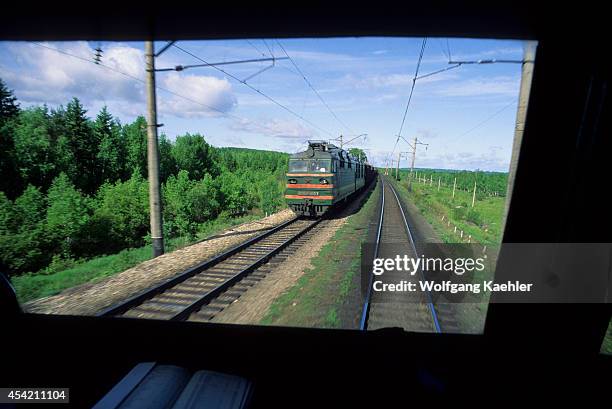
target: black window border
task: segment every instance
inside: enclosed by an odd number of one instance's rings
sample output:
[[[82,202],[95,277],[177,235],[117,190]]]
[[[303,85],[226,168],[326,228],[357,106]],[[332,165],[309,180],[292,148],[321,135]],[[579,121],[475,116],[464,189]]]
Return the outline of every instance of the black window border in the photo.
[[[424,3],[416,3],[405,9],[379,3],[376,8],[354,4],[349,8],[315,3],[295,14],[290,5],[248,5],[238,8],[226,5],[170,7],[157,14],[135,3],[116,5],[109,4],[96,12],[53,3],[40,4],[34,9],[25,4],[14,3],[9,18],[0,25],[0,40],[88,40],[198,39],[289,37],[370,36],[416,36],[467,37],[535,40],[539,42],[527,117],[504,234],[504,242],[611,242],[612,218],[608,201],[602,200],[601,187],[608,186],[610,142],[610,104],[609,100],[610,66],[606,53],[609,24],[606,13],[597,13],[597,8],[568,7],[564,10],[554,9],[549,5],[518,1],[509,4],[445,3],[439,9]],[[598,351],[610,319],[610,305],[563,304],[541,305],[491,304],[483,337],[494,339],[509,336],[520,342],[544,345],[562,352]],[[568,49],[581,51],[568,57]],[[558,172],[557,177],[550,178],[552,168]],[[584,27],[574,22],[589,22]]]

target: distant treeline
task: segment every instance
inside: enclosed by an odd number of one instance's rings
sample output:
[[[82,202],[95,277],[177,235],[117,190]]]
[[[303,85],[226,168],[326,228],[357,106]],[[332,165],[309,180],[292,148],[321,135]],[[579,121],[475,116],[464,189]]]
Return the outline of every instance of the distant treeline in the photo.
[[[64,107],[53,109],[43,106],[20,108],[15,97],[0,79],[0,257],[0,269],[11,274],[40,270],[58,259],[84,259],[144,245],[149,233],[149,206],[148,201],[146,120],[140,116],[133,123],[121,124],[105,107],[92,120],[78,99],[74,98]],[[284,153],[233,148],[216,148],[208,144],[201,134],[184,134],[171,141],[163,133],[159,139],[160,166],[163,200],[164,229],[166,237],[196,237],[200,225],[218,217],[236,217],[258,208],[261,212],[271,213],[283,206],[283,178],[289,156]]]
[[[433,180],[433,184],[437,185],[439,177],[442,185],[452,187],[456,177],[456,188],[461,190],[472,191],[476,181],[477,189],[477,195],[495,195],[505,197],[508,180],[508,173],[501,172],[456,170],[430,169],[415,169],[415,176],[429,180]],[[404,179],[408,175],[410,171],[402,168],[400,172]]]

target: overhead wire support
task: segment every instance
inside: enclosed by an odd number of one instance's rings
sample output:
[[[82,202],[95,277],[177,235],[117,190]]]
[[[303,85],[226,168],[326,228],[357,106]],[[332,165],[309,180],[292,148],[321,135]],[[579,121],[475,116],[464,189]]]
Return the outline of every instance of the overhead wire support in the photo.
[[[278,40],[276,40],[277,43],[286,56],[290,61],[295,68],[306,83],[312,90],[327,109],[336,120],[339,123],[351,133],[356,133],[350,127],[343,122],[331,108],[316,89],[314,87],[292,58],[289,55],[286,50]]]
[[[526,62],[532,62],[534,61],[518,60],[496,59],[479,59],[481,60],[463,61],[455,61],[449,60],[448,64],[456,64],[460,65],[469,64],[484,64],[505,63],[513,63],[522,64]]]
[[[277,101],[260,90],[254,87],[250,84],[230,73],[216,66],[209,63],[200,57],[181,47],[175,44],[174,43],[174,47],[198,60],[210,67],[215,69],[221,72],[249,88],[285,110],[315,128],[323,132],[328,135],[333,137],[333,134],[315,124],[301,115],[292,110],[286,106]]]
[[[457,64],[450,67],[447,67],[430,73],[422,75],[416,78],[416,80],[418,80],[426,78],[443,72],[448,71],[453,69],[458,68],[462,65],[461,63],[457,63]]]
[[[220,65],[228,65],[246,63],[261,62],[265,62],[270,61],[274,64],[276,60],[285,60],[289,58],[283,57],[265,57],[267,58],[249,59],[243,60],[229,61],[210,63],[201,64],[183,65],[178,65],[172,68],[157,68],[154,70],[158,72],[169,71],[182,71],[191,68],[213,67]],[[248,78],[250,78],[264,71],[262,70],[257,73]],[[269,66],[264,69],[270,68]]]
[[[170,41],[161,48],[158,52],[154,54],[154,57],[158,57],[163,53],[177,41],[174,40],[172,41]]]

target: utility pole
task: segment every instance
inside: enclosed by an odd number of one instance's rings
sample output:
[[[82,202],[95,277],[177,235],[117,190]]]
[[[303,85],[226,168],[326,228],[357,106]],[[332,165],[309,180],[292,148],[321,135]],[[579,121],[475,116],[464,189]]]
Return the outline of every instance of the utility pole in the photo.
[[[508,180],[507,193],[505,202],[504,215],[502,221],[502,233],[505,228],[506,219],[512,197],[514,181],[520,149],[521,147],[526,118],[528,103],[532,82],[534,63],[536,54],[537,42],[533,41],[526,41],[523,45],[524,48],[519,96],[516,118],[513,146],[512,151],[508,175]]]
[[[398,157],[396,171],[396,180],[399,180],[399,168],[401,157],[401,152],[398,152]]]
[[[340,135],[339,138],[333,139],[331,140],[336,140],[340,141],[340,148],[342,149],[345,142],[348,146],[348,144],[354,141],[359,138],[364,137],[364,141],[365,141],[365,137],[369,134],[365,133],[361,133],[363,134],[358,135],[346,142],[343,141],[343,135]],[[354,135],[350,135],[348,136],[352,136]]]
[[[413,144],[412,154],[411,167],[410,175],[412,176],[416,155],[416,149],[417,137],[415,136]]]
[[[411,188],[412,178],[414,170],[414,167],[416,156],[417,145],[423,145],[427,148],[428,144],[422,142],[417,139],[416,135],[412,144],[407,141],[403,136],[399,135],[398,134],[398,138],[400,138],[404,139],[411,149],[411,150],[412,151],[407,153],[412,153],[412,158],[411,163],[409,180],[408,189],[410,190]]]
[[[147,155],[148,171],[149,193],[150,219],[151,237],[154,257],[164,254],[164,246],[162,222],[162,205],[160,192],[159,169],[159,155],[157,129],[156,95],[155,74],[155,61],[154,46],[152,41],[145,41],[146,74],[147,106],[148,111],[147,138]]]
[[[162,204],[160,192],[159,169],[159,154],[157,130],[162,124],[157,123],[156,93],[155,72],[175,71],[179,72],[185,69],[207,67],[219,65],[237,64],[270,61],[272,65],[261,70],[241,81],[246,84],[247,80],[274,66],[276,61],[289,59],[289,57],[277,57],[253,59],[189,65],[179,65],[169,68],[155,68],[155,58],[159,56],[173,45],[176,41],[169,41],[155,54],[153,41],[145,41],[145,63],[147,106],[148,111],[147,126],[147,156],[149,191],[150,221],[152,244],[154,257],[164,254],[164,249],[162,211]]]

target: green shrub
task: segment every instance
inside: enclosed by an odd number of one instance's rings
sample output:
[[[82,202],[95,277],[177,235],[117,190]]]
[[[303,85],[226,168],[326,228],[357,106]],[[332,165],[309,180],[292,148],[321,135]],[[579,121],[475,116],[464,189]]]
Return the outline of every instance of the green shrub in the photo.
[[[479,212],[473,208],[471,208],[467,213],[465,218],[466,220],[479,226],[482,224],[482,218]]]
[[[143,179],[139,173],[135,172],[128,181],[102,185],[98,194],[97,205],[93,217],[93,222],[91,227],[92,241],[102,241],[112,249],[140,246],[144,244],[144,239],[149,229],[148,182]]]

